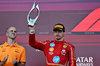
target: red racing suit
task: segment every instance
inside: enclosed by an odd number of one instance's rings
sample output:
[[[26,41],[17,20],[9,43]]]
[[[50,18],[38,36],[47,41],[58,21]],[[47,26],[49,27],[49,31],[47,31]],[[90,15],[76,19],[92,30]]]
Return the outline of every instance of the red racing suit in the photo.
[[[43,41],[45,42],[36,41],[35,36],[35,34],[29,34],[29,45],[32,47],[43,51],[46,57],[46,62],[47,60],[46,65],[49,66],[67,66],[69,63],[69,66],[76,66],[76,63],[74,51],[74,46],[70,44],[65,42],[64,40],[62,41],[55,41],[57,40],[51,41]]]

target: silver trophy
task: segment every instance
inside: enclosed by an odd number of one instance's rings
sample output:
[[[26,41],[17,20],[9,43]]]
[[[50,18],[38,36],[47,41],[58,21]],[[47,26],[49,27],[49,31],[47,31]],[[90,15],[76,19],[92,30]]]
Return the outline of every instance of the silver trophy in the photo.
[[[35,1],[32,7],[27,16],[28,25],[30,26],[34,26],[34,25],[38,18],[40,14],[40,12],[38,4],[36,6],[36,2]],[[38,13],[36,17],[37,18],[32,19],[31,17],[30,19],[30,13],[36,8],[37,9],[37,13]]]

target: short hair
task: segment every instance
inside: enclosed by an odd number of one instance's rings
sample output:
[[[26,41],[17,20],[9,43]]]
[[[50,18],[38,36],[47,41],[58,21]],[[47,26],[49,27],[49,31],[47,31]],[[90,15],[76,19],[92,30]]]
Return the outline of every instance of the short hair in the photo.
[[[7,28],[6,31],[8,33],[9,28],[14,26],[11,26]]]

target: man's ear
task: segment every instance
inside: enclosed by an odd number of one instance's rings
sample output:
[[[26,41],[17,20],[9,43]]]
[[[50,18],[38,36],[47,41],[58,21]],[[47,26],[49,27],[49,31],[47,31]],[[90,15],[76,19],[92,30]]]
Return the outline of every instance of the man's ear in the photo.
[[[8,36],[8,33],[6,33],[6,36]]]

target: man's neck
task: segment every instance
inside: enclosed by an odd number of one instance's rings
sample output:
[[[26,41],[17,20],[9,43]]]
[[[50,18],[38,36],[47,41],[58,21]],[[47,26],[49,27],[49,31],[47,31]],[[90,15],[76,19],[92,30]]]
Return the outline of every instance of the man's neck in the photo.
[[[7,43],[11,46],[15,44],[15,39],[12,39],[8,38],[7,41]]]

